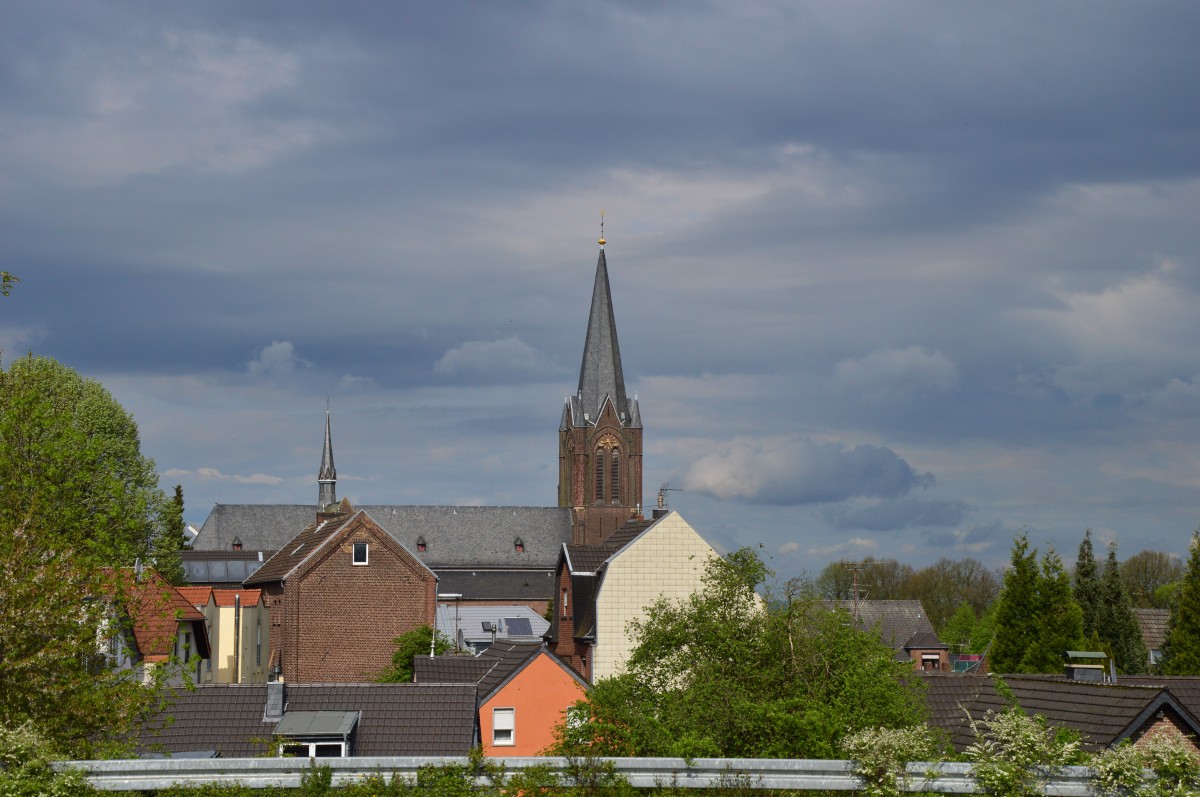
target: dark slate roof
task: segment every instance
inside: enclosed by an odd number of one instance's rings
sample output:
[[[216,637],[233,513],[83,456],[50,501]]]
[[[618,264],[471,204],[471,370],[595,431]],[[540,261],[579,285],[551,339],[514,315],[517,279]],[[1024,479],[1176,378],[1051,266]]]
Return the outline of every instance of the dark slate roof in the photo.
[[[480,680],[478,686],[478,698],[481,703],[523,666],[540,652],[547,652],[542,642],[518,642],[507,640],[498,640],[481,654],[479,658],[486,658],[494,664]]]
[[[239,585],[258,570],[266,560],[275,554],[275,550],[261,551],[224,551],[192,550],[182,552],[183,567],[189,584],[198,585]]]
[[[465,683],[476,684],[496,662],[491,660],[472,656],[452,654],[446,654],[433,657],[419,655],[414,657],[414,681],[421,684],[440,683]]]
[[[338,531],[348,524],[353,518],[345,515],[338,515],[322,522],[310,524],[292,539],[244,583],[255,584],[284,580],[307,559],[322,549],[330,539],[337,535]]]
[[[481,569],[467,570],[433,568],[439,579],[438,592],[462,594],[466,600],[542,601],[551,599],[554,590],[554,574],[550,569],[528,570],[485,570]]]
[[[1134,610],[1144,643],[1148,650],[1162,650],[1165,639],[1170,613],[1168,609],[1140,608]]]
[[[564,547],[571,574],[593,574],[598,572],[603,564],[616,549],[606,544],[593,545],[577,545],[571,544]]]
[[[641,520],[631,520],[626,522],[603,542],[613,548],[614,552],[631,542],[656,523],[657,519],[645,519]]]
[[[1057,677],[1008,675],[1002,678],[1021,707],[1027,714],[1044,716],[1051,726],[1072,729],[1080,734],[1083,748],[1090,751],[1100,750],[1139,732],[1144,722],[1159,710],[1169,710],[1193,724],[1184,707],[1171,693],[1159,688],[1122,684],[1113,685],[1065,680]],[[1008,707],[1007,701],[997,693],[992,677],[979,675],[927,674],[923,679],[928,688],[926,694],[930,723],[946,732],[957,750],[961,750],[974,741],[969,718],[982,719],[988,710],[1001,711]]]
[[[928,634],[936,636],[932,625],[928,619],[919,600],[858,600],[857,607],[859,625],[865,630],[872,630],[878,627],[883,642],[900,652],[908,641],[918,634]],[[826,602],[827,604],[851,613],[855,612],[855,602],[850,600]]]
[[[936,634],[931,631],[920,631],[913,635],[903,646],[906,649],[922,649],[929,650],[938,649],[949,650],[948,645],[940,641]]]
[[[1200,719],[1200,677],[1194,676],[1161,676],[1140,675],[1136,676],[1122,676],[1119,681],[1124,684],[1133,684],[1166,688],[1183,706],[1194,717]]]
[[[399,542],[432,569],[473,566],[554,569],[561,544],[571,541],[571,509],[556,507],[483,507],[364,505],[354,509],[364,511]],[[246,551],[280,550],[316,519],[316,505],[239,505],[217,504],[201,528],[194,546],[197,550],[229,550],[234,537],[240,538]],[[524,544],[524,553],[517,553],[514,543],[519,536]],[[417,540],[424,537],[426,552],[418,551]]]
[[[641,426],[637,402],[628,400],[625,387],[605,255],[602,248],[599,253],[577,394],[568,398],[568,406],[564,414],[564,425],[568,422],[577,427],[594,424],[601,413],[605,401],[611,399],[623,424],[636,428]]]
[[[474,684],[448,685],[397,684],[286,685],[285,711],[361,711],[354,740],[353,754],[361,756],[466,756],[475,741],[475,688]],[[199,750],[216,750],[223,757],[251,757],[263,755],[276,723],[262,721],[267,685],[202,685],[191,691],[179,691],[174,702],[152,721],[139,740],[139,753],[180,753]]]

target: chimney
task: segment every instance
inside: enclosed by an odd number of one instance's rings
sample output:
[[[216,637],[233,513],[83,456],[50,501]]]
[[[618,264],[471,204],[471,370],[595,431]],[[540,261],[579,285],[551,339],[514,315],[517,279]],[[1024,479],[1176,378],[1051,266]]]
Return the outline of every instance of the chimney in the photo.
[[[266,702],[263,717],[263,722],[279,722],[283,718],[285,702],[285,682],[281,679],[274,681],[270,681],[266,684],[267,688]]]

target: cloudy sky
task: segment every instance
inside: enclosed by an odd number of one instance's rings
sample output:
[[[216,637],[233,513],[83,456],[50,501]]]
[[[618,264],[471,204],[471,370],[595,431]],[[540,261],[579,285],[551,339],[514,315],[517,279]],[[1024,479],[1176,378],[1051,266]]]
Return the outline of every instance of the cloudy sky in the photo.
[[[669,502],[719,548],[761,543],[783,575],[815,571],[832,559],[891,556],[919,566],[945,555],[1002,564],[1019,529],[1073,557],[1084,528],[1120,543],[1123,557],[1148,547],[1182,553],[1200,512],[1200,8],[1194,3],[493,3],[4,2],[0,33],[0,265],[22,281],[0,305],[0,342],[5,364],[26,351],[51,356],[104,383],[134,415],[166,485],[183,484],[189,522],[201,524],[214,502],[314,503],[326,399],[332,407],[339,494],[361,503],[551,505],[557,493],[556,434],[564,395],[574,392],[604,208],[607,251],[627,384],[638,395],[645,425],[645,497],[669,482]]]

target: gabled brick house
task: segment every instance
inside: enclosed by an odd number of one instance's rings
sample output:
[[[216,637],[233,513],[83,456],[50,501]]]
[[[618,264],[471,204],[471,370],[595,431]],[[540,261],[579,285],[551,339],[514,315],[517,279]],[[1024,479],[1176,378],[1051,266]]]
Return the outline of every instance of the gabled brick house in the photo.
[[[287,682],[306,683],[372,681],[389,665],[395,648],[393,638],[434,621],[437,587],[435,574],[364,512],[355,512],[346,500],[318,516],[318,520],[288,542],[244,584],[262,589],[270,615],[270,664]]]

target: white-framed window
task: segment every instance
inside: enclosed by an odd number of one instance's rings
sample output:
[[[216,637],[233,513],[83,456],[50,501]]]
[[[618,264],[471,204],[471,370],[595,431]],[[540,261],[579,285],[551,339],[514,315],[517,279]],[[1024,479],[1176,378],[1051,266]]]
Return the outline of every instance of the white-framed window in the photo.
[[[515,744],[515,708],[494,708],[493,713],[493,744],[497,746],[511,746]]]
[[[299,741],[291,740],[281,746],[279,753],[280,757],[321,758],[327,758],[346,757],[346,744],[339,741]]]
[[[353,553],[352,564],[357,565],[368,565],[368,543],[364,542],[355,542],[353,545]]]

